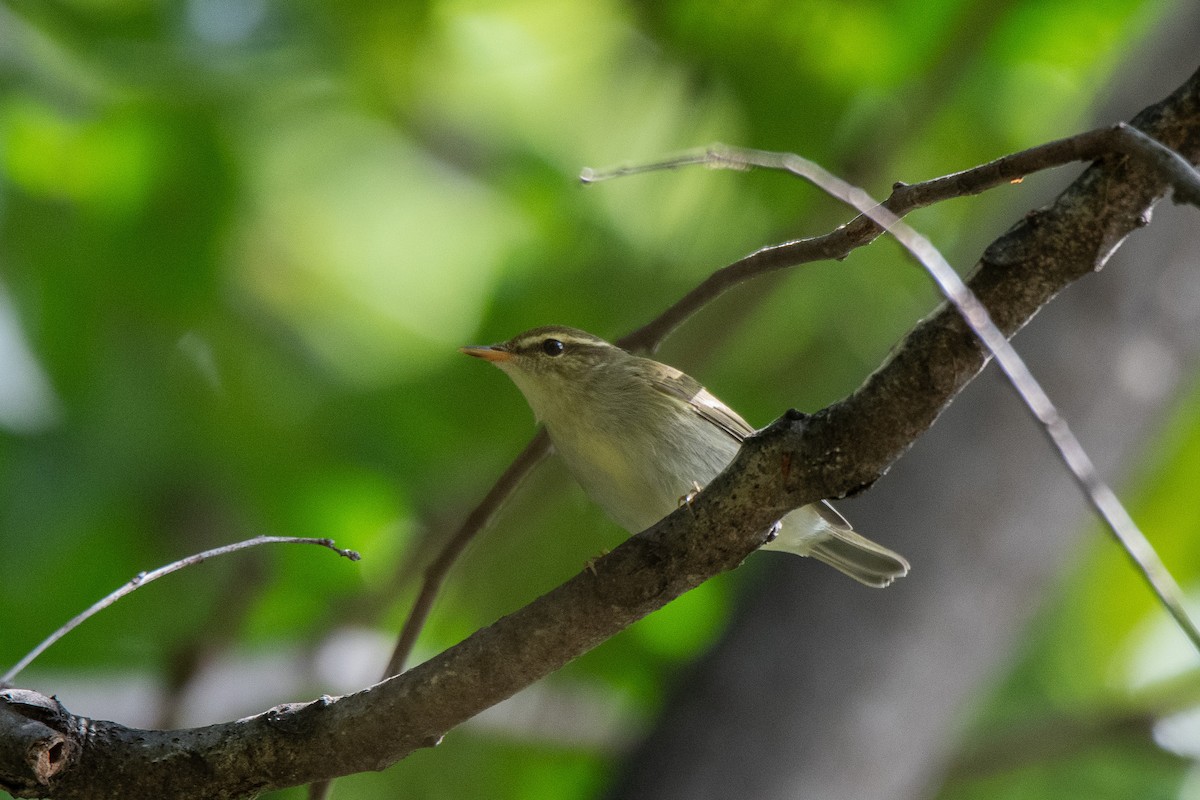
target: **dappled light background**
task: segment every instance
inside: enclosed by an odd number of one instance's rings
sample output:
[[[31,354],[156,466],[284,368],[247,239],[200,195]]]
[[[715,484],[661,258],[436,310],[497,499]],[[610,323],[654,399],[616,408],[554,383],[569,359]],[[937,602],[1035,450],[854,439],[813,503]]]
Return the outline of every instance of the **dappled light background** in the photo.
[[[189,553],[259,534],[331,537],[364,555],[355,565],[315,548],[259,549],[190,569],[143,589],[54,645],[18,682],[59,696],[71,711],[143,726],[198,725],[370,684],[382,669],[426,563],[535,429],[524,400],[502,375],[456,353],[458,345],[494,342],[533,325],[562,322],[614,338],[645,322],[716,268],[766,244],[828,231],[850,215],[786,175],[683,169],[581,187],[580,169],[642,162],[713,142],[801,152],[883,197],[892,183],[935,177],[1090,126],[1112,78],[1187,5],[1163,0],[761,2],[745,4],[433,0],[301,0],[6,0],[0,7],[0,666],[13,663],[61,623],[135,574]],[[701,587],[542,683],[384,773],[340,780],[335,797],[593,798],[608,789],[689,663],[720,637],[746,587],[767,579],[759,555],[744,568]],[[759,426],[791,407],[812,411],[850,392],[936,299],[927,279],[883,240],[839,263],[814,264],[738,288],[699,313],[658,354],[688,371]],[[1018,647],[958,719],[949,749],[988,739],[991,724],[1082,705],[1102,717],[1188,710],[1197,694],[1196,664],[1119,555],[1096,533],[1070,559],[1094,570],[1054,566],[1049,591],[1031,596]],[[417,649],[423,659],[558,584],[622,538],[552,461],[532,477],[455,568]],[[1200,422],[1191,371],[1134,341],[1127,380],[1169,395],[1135,462],[1118,471],[1139,518],[1187,587],[1200,573]],[[1075,173],[1070,170],[923,211],[911,221],[966,270],[989,241]],[[1137,796],[1200,796],[1200,779],[1187,779],[1200,736],[1177,715],[1158,738],[1104,741],[1104,748],[1128,747]],[[962,768],[939,790],[947,796],[1043,797],[1098,761],[1092,751],[1029,767],[1019,760],[982,778]],[[909,502],[936,502],[936,487]],[[1180,82],[1197,64],[1174,65]]]

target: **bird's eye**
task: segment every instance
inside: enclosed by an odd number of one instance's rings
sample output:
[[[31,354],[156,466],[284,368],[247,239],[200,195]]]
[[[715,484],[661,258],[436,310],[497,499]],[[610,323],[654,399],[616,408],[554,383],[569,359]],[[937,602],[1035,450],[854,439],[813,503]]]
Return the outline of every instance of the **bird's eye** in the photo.
[[[549,356],[554,357],[562,354],[565,348],[564,344],[559,339],[549,338],[542,341],[542,349],[545,354]]]

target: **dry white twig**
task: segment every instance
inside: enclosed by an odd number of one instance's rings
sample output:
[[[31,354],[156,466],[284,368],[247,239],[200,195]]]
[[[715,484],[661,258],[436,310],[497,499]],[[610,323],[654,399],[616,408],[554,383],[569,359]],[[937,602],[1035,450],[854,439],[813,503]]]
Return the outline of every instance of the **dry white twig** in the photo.
[[[338,548],[331,539],[267,536],[258,537],[200,552],[147,572],[141,572],[125,584],[70,620],[35,647],[0,678],[0,687],[10,685],[12,680],[38,656],[72,630],[88,619],[144,585],[181,569],[201,563],[211,558],[266,544],[309,544],[325,547],[352,561],[358,561],[361,557],[356,551]]]

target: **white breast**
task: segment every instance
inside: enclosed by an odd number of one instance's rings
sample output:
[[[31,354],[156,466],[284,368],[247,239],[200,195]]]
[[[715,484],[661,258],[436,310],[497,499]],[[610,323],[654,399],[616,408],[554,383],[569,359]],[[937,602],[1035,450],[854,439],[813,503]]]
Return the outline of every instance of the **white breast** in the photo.
[[[556,449],[585,491],[613,520],[632,533],[646,529],[678,507],[680,501],[698,485],[703,487],[724,468],[736,453],[737,445],[728,437],[713,435],[720,432],[699,427],[709,424],[692,415],[681,415],[678,429],[668,435],[652,434],[636,418],[624,427],[619,435],[603,424],[586,429],[573,425],[562,431],[548,421],[548,428]]]

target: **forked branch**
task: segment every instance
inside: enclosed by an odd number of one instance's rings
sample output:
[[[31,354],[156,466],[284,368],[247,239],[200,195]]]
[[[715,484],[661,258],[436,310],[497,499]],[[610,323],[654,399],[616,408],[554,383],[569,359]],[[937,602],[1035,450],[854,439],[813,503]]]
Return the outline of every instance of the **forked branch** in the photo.
[[[770,524],[791,509],[825,497],[843,496],[872,483],[922,434],[985,362],[985,351],[955,309],[944,307],[917,325],[882,366],[849,397],[811,416],[790,412],[747,441],[732,464],[688,506],[633,537],[564,584],[415,668],[353,695],[275,709],[252,718],[203,728],[167,732],[135,731],[115,724],[78,719],[55,707],[0,692],[0,742],[13,742],[22,730],[53,731],[56,772],[42,781],[29,763],[3,755],[22,751],[0,746],[0,772],[8,790],[19,796],[110,798],[185,797],[231,798],[349,773],[384,768],[419,748],[436,744],[446,731],[553,671],[713,575],[734,568],[760,545]],[[989,247],[968,284],[1004,335],[1010,335],[1065,286],[1096,269],[1128,233],[1140,225],[1168,185],[1161,172],[1138,159],[1108,154],[1087,170],[1049,207],[1028,216]],[[1139,114],[1133,124],[1194,164],[1200,157],[1200,77],[1198,73],[1167,99]],[[45,736],[26,751],[30,758],[47,751]]]

